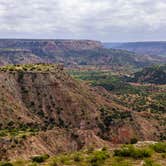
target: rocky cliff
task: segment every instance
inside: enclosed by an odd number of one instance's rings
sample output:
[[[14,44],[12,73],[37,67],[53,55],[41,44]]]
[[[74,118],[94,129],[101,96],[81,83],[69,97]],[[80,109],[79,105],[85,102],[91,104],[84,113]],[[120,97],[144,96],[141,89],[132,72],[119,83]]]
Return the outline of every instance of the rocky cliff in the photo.
[[[151,56],[144,55],[138,56],[132,52],[122,50],[110,49],[103,48],[101,42],[88,40],[43,40],[9,39],[0,39],[0,65],[9,64],[16,64],[37,63],[41,62],[50,63],[62,63],[66,66],[94,65],[117,66],[127,66],[140,67],[149,65],[157,63],[161,63],[166,62],[166,59],[162,58],[158,58]]]

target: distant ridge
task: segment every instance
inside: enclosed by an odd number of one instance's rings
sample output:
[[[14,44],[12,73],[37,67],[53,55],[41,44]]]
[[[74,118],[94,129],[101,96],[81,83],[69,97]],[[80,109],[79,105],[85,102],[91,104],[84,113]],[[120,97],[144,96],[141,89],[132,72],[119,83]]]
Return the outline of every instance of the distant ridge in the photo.
[[[166,59],[159,57],[148,55],[144,56],[144,55],[137,56],[134,52],[124,50],[112,49],[104,48],[102,43],[100,41],[90,40],[79,40],[59,39],[55,40],[51,39],[43,39],[45,40],[39,39],[0,39],[0,64],[1,66],[9,64],[21,64],[44,63],[63,63],[67,67],[76,67],[84,65],[111,66],[130,66],[135,68],[140,67],[148,66],[154,64],[166,62]]]
[[[104,47],[109,48],[122,49],[135,52],[135,53],[140,54],[157,55],[162,56],[166,56],[166,41],[146,41],[144,42],[129,42],[115,43],[117,42],[113,43],[114,42],[103,43]]]

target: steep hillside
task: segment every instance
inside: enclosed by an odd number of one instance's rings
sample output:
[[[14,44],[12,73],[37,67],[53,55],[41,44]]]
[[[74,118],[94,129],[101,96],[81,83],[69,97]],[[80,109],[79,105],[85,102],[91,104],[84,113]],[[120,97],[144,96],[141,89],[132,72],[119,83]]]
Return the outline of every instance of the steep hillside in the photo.
[[[129,79],[129,81],[138,82],[150,83],[159,84],[166,84],[166,65],[161,65],[163,66],[157,66],[147,67],[140,71],[135,73],[133,78]]]
[[[45,154],[53,155],[60,152],[77,150],[89,146],[99,147],[109,145],[112,143],[125,143],[130,142],[132,138],[136,138],[139,140],[159,140],[161,134],[164,134],[164,126],[162,123],[164,120],[165,114],[156,119],[156,115],[152,115],[151,113],[143,113],[132,110],[118,104],[109,98],[104,91],[99,94],[97,89],[94,89],[85,84],[75,80],[68,75],[63,69],[63,65],[52,65],[38,64],[36,65],[8,66],[0,68],[0,117],[0,159],[14,159],[19,157],[24,158],[28,158],[34,155]]]
[[[127,43],[104,43],[104,46],[107,48],[111,48],[122,49],[135,52],[135,53],[140,54],[155,55],[159,55],[165,57],[166,57],[166,42],[131,42]]]
[[[102,43],[97,41],[83,40],[40,40],[6,39],[0,39],[0,65],[7,64],[37,63],[39,62],[52,63],[62,63],[66,66],[75,67],[84,65],[117,66],[127,66],[138,67],[147,66],[153,64],[166,62],[166,59],[158,58],[151,56],[143,56],[145,55],[138,56],[132,52],[122,50],[110,49],[103,48]]]
[[[24,49],[20,49],[6,48],[1,48],[0,51],[0,66],[1,66],[9,64],[24,64],[44,62],[41,58],[33,54],[32,51]]]

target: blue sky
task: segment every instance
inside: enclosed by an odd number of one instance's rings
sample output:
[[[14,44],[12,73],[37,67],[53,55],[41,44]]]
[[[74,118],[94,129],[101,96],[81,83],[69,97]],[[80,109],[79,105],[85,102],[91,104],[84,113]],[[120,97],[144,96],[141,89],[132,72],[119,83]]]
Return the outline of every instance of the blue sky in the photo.
[[[95,40],[116,42],[123,41],[133,41],[166,40],[166,0],[0,0],[0,38],[44,38],[63,39],[67,38],[74,39],[91,39]]]

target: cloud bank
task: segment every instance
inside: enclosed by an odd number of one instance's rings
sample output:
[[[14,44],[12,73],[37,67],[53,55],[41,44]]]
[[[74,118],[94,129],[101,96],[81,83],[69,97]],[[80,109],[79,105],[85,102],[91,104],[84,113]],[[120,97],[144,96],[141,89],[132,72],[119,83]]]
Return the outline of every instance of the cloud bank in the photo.
[[[27,1],[19,0],[0,0],[0,38],[57,38],[92,39],[106,41],[125,41],[158,40],[166,40],[166,0],[116,0],[59,0],[25,0]]]

